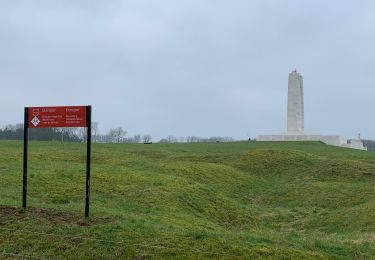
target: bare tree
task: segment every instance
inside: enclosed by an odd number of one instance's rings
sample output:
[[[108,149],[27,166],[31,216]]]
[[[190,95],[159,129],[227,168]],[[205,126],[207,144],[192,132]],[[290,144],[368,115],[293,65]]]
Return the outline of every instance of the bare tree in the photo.
[[[114,129],[111,128],[108,133],[109,139],[110,139],[112,143],[114,143],[116,139],[116,131],[117,133],[116,129],[112,128]]]
[[[199,142],[200,140],[200,138],[195,136],[188,136],[187,138],[186,136],[186,141],[190,143]]]
[[[61,142],[64,142],[64,138],[67,137],[68,137],[69,140],[69,136],[73,136],[75,134],[76,128],[62,127],[56,129],[59,134],[60,132],[61,138]],[[85,136],[86,135],[82,133],[83,136],[81,137],[84,138]]]
[[[142,137],[143,143],[150,143],[152,140],[152,136],[150,135],[143,135]]]
[[[133,142],[136,143],[140,143],[141,141],[141,135],[135,135],[133,138]]]
[[[114,128],[109,130],[109,135],[112,142],[120,143],[124,138],[127,132],[126,131],[121,128],[123,127],[117,127],[119,128]]]
[[[99,123],[97,122],[92,122],[91,126],[92,132],[92,140],[95,144],[97,141],[97,137],[99,133]]]
[[[87,131],[86,127],[81,127],[79,128],[78,129],[78,134],[77,132],[78,137],[83,141],[81,142],[86,142],[87,138]]]
[[[170,135],[165,139],[169,142],[167,143],[176,143],[177,142],[177,138],[171,135]]]

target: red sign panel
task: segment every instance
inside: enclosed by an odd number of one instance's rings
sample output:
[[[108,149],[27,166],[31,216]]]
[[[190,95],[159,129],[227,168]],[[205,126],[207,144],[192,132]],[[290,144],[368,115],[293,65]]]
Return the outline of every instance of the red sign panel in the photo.
[[[28,107],[28,128],[41,128],[64,127],[86,127],[87,123],[86,106],[67,106],[63,107]]]

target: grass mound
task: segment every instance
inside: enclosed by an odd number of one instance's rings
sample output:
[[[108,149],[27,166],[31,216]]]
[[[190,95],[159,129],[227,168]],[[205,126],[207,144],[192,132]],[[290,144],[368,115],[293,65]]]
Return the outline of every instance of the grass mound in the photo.
[[[81,218],[84,207],[85,157],[83,144],[30,142],[29,201],[30,209],[23,213],[16,210],[21,201],[20,187],[22,178],[22,143],[1,141],[0,146],[0,206],[0,244],[0,258],[18,255],[47,258],[111,259],[132,257],[147,258],[299,258],[304,259],[349,258],[371,258],[375,256],[375,189],[375,154],[360,151],[331,147],[315,142],[287,143],[264,143],[250,142],[210,144],[93,145],[91,222],[87,223]]]

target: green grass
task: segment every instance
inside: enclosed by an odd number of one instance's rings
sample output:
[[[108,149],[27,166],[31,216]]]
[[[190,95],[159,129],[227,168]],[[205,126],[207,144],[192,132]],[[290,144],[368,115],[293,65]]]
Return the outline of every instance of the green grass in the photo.
[[[85,184],[85,144],[72,143],[30,142],[28,209],[25,213],[20,211],[22,176],[22,143],[15,141],[0,141],[0,258],[16,258],[20,255],[58,259],[172,258],[181,259],[223,258],[306,259],[375,259],[375,153],[332,147],[313,142],[284,143],[250,142],[197,144],[172,144],[132,145],[93,144],[92,173],[91,217],[89,222],[83,220]]]

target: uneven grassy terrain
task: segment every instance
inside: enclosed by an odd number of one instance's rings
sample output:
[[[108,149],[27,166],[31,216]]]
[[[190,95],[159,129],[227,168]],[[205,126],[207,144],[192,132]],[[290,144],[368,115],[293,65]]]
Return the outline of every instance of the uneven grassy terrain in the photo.
[[[59,259],[178,258],[233,258],[320,259],[332,258],[345,259],[375,259],[375,153],[331,147],[315,142],[295,143],[267,143],[245,142],[236,143],[125,145],[97,144],[93,146],[91,219],[87,221],[83,220],[85,179],[85,144],[70,143],[30,142],[28,211],[20,212],[22,175],[22,142],[0,141],[0,258],[16,259],[22,256]]]

